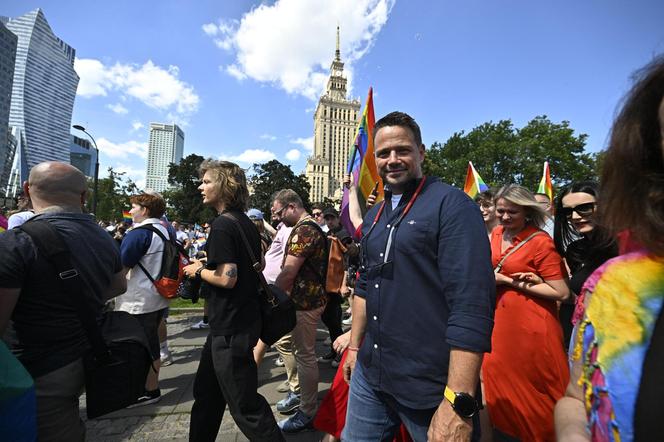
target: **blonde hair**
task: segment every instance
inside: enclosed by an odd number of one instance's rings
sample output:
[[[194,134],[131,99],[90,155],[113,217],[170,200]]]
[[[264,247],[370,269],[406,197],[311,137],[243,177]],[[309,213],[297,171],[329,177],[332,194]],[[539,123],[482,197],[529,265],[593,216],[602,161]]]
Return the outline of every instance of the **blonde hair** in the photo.
[[[522,186],[511,184],[502,187],[496,194],[494,200],[495,205],[499,199],[504,199],[513,204],[523,207],[526,213],[526,224],[527,224],[540,228],[545,225],[548,216],[546,212],[535,199],[534,194]]]
[[[221,201],[226,209],[235,209],[243,212],[247,211],[248,207],[249,194],[244,170],[236,164],[231,162],[220,160],[207,159],[203,161],[199,167],[199,175],[201,178],[208,172],[210,172],[213,180],[218,186]]]

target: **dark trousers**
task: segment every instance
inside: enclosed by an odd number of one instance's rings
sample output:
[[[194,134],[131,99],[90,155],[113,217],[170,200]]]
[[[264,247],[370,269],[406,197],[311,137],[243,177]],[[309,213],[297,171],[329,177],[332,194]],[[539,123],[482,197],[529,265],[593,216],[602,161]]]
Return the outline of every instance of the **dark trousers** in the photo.
[[[257,333],[246,332],[228,336],[215,336],[209,335],[203,348],[193,387],[194,400],[191,415],[189,441],[214,441],[218,433],[226,405],[239,429],[251,441],[285,441],[277,425],[269,405],[263,396],[257,393],[257,368],[251,351],[257,342]]]
[[[328,328],[332,347],[334,342],[339,336],[343,334],[342,325],[342,313],[341,304],[342,300],[340,295],[336,294],[328,294],[328,302],[321,316],[322,321],[325,325]]]

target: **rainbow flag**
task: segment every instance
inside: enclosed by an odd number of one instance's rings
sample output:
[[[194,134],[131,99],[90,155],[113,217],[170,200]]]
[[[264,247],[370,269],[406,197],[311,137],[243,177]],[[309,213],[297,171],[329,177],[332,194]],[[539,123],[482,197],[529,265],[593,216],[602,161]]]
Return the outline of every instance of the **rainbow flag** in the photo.
[[[123,219],[124,222],[128,223],[132,223],[132,217],[129,211],[123,211],[122,215]]]
[[[5,216],[0,214],[0,233],[4,232],[7,230],[8,226],[8,220]]]
[[[366,200],[378,182],[378,189],[377,202],[382,200],[384,196],[383,191],[382,180],[378,174],[375,162],[373,139],[373,130],[375,123],[375,118],[373,104],[373,91],[370,87],[367,99],[356,134],[347,169],[347,173],[353,175],[353,181],[358,187],[358,196],[360,200],[360,205],[364,207]],[[355,228],[351,223],[348,212],[348,203],[349,193],[348,189],[344,189],[341,205],[341,220],[345,228],[350,232],[354,232]]]
[[[476,170],[471,162],[469,160],[467,172],[463,191],[472,198],[475,198],[476,195],[489,189]]]
[[[548,196],[550,201],[553,201],[553,190],[550,173],[550,169],[548,161],[545,161],[543,171],[543,175],[539,184],[537,192],[538,193],[544,194]]]

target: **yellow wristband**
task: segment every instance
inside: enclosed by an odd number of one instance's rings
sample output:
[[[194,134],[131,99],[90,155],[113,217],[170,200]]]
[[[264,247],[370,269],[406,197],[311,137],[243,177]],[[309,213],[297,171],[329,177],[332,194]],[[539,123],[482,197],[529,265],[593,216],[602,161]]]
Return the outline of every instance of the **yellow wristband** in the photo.
[[[444,392],[444,397],[452,404],[454,404],[456,399],[456,394],[447,386],[446,385]]]

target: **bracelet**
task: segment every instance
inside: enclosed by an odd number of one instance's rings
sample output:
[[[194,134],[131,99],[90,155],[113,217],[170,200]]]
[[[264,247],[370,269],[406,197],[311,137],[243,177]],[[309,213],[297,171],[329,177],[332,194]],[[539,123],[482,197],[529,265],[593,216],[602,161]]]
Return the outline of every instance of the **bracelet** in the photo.
[[[202,280],[202,276],[201,275],[202,272],[205,268],[205,266],[201,266],[196,270],[195,275],[196,279],[201,280]]]
[[[359,350],[360,349],[356,347],[352,347],[350,346],[346,348],[348,349],[346,350],[351,351],[358,352]]]

